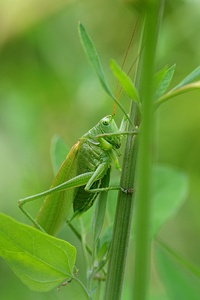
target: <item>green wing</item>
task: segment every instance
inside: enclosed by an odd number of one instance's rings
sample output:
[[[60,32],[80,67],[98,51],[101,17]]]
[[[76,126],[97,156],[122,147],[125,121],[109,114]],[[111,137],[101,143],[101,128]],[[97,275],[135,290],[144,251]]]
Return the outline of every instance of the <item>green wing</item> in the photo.
[[[72,204],[73,202],[75,189],[68,189],[59,192],[55,192],[45,197],[45,199],[41,208],[37,215],[36,220],[45,231],[49,234],[54,235],[58,231],[65,221],[69,214],[72,210]],[[77,175],[77,159],[80,147],[83,141],[78,141],[71,149],[65,160],[62,164],[50,188],[52,188],[60,184],[69,180]]]

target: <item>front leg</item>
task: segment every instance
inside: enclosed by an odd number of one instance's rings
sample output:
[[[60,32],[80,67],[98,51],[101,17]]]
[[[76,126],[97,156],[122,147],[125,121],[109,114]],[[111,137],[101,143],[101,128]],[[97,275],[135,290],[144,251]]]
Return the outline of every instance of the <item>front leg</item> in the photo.
[[[96,193],[104,191],[115,190],[119,190],[121,189],[119,185],[112,186],[106,187],[102,187],[94,189],[91,188],[94,182],[103,178],[108,171],[108,167],[109,168],[107,163],[101,163],[97,168],[87,183],[85,187],[85,191],[92,193]]]
[[[67,181],[48,190],[41,193],[24,198],[19,200],[18,203],[19,207],[21,210],[33,224],[34,226],[44,232],[46,231],[40,226],[40,225],[29,213],[24,207],[25,204],[41,198],[45,196],[49,196],[48,201],[49,199],[50,202],[51,198],[55,201],[60,201],[59,193],[57,192],[86,185],[92,176],[94,172],[86,172],[88,173],[81,174]],[[52,218],[51,222],[53,223],[54,221],[54,217],[52,214],[51,218]],[[58,193],[54,199],[53,197],[54,193]],[[68,201],[72,201],[73,203],[73,199],[68,199]],[[55,212],[55,214],[57,213],[59,212]]]

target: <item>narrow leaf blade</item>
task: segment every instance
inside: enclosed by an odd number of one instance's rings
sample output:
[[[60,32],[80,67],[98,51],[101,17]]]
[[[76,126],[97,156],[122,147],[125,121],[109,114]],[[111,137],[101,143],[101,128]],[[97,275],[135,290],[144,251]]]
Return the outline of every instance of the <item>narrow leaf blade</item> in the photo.
[[[160,71],[157,75],[157,77],[160,76],[160,81],[157,87],[154,97],[155,100],[159,98],[165,93],[169,86],[173,77],[176,66],[175,64],[169,68],[165,69],[164,70],[161,74]]]
[[[158,91],[157,90],[160,84],[164,78],[165,75],[168,68],[167,64],[166,66],[165,66],[157,72],[156,73],[154,76],[154,91]]]
[[[107,256],[108,253],[110,248],[112,238],[113,226],[110,226],[109,228],[108,226],[102,235],[99,239],[98,241],[97,254],[98,261],[100,261]]]
[[[186,85],[194,81],[195,80],[200,77],[200,66],[199,66],[196,68],[177,85],[171,90],[173,91]]]
[[[123,107],[113,94],[110,88],[109,87],[104,74],[100,61],[98,54],[92,40],[86,31],[83,25],[80,22],[79,26],[79,30],[80,40],[83,47],[83,49],[87,58],[89,62],[93,67],[96,72],[102,86],[105,91],[115,102],[120,108],[131,124],[134,126],[134,124],[125,111]]]
[[[197,81],[193,82],[183,86],[176,89],[174,89],[169,92],[165,94],[161,97],[155,102],[155,109],[156,109],[162,104],[167,101],[168,101],[177,96],[194,90],[200,89],[200,81]]]
[[[138,104],[139,102],[139,95],[137,90],[129,76],[122,70],[116,62],[117,61],[112,60],[110,64],[110,66],[114,75],[120,83],[128,97]]]
[[[73,272],[76,255],[76,249],[72,245],[65,241],[56,238],[41,232],[38,230],[18,222],[11,218],[1,213],[0,214],[0,255],[9,265],[13,271],[20,279],[24,284],[28,286],[31,290],[36,291],[45,292],[51,290],[64,281],[73,277]]]
[[[110,89],[107,83],[100,61],[97,51],[93,43],[91,38],[86,31],[83,25],[80,22],[79,27],[79,32],[81,43],[83,47],[85,54],[88,60],[93,67],[97,74],[101,84],[104,89],[108,95],[115,99],[115,98]]]

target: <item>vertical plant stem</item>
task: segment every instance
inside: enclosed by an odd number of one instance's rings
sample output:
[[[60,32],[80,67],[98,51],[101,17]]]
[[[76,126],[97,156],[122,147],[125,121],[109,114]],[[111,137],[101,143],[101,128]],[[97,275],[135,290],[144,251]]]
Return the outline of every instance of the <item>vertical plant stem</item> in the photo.
[[[135,241],[135,259],[133,289],[133,300],[145,300],[147,296],[149,275],[150,243],[149,235],[151,207],[150,198],[151,176],[152,152],[153,126],[154,128],[153,113],[153,81],[154,65],[156,48],[159,25],[160,23],[164,5],[164,0],[159,0],[157,1],[148,1],[152,3],[148,8],[146,14],[146,18],[144,30],[144,40],[145,46],[143,56],[143,63],[141,76],[142,88],[141,94],[143,102],[143,118],[141,126],[141,133],[139,141],[138,160],[138,166],[137,183],[138,187],[135,205],[135,234],[136,232]]]
[[[121,299],[124,276],[125,267],[127,254],[130,235],[131,224],[133,209],[133,204],[132,193],[126,193],[119,191],[118,198],[113,231],[113,237],[111,247],[111,254],[109,262],[106,283],[106,287],[105,291],[104,300],[109,300],[113,299],[117,300]],[[137,137],[128,136],[126,149],[124,154],[126,158],[123,164],[123,173],[127,176],[123,176],[120,184],[122,187],[132,189],[132,185],[134,180],[137,149]]]
[[[124,154],[123,164],[121,177],[120,186],[128,191],[126,193],[119,191],[116,210],[115,217],[113,232],[113,236],[111,246],[111,254],[108,266],[108,270],[106,282],[106,286],[105,291],[104,300],[112,300],[110,299],[120,300],[121,298],[124,278],[126,262],[132,222],[133,208],[133,194],[135,194],[130,191],[134,191],[134,186],[136,165],[138,144],[138,136],[128,135],[125,149]],[[138,116],[139,112],[136,112],[136,105],[132,101],[130,111],[130,116],[131,120],[135,120],[135,124],[138,124],[139,117]],[[129,131],[133,130],[132,124],[129,124]]]
[[[116,210],[111,248],[111,256],[109,261],[104,300],[109,300],[113,299],[117,300],[121,299],[125,270],[133,213],[133,195],[130,190],[134,190],[135,183],[136,165],[138,149],[138,142],[141,144],[140,149],[139,168],[142,167],[139,171],[139,185],[138,202],[141,201],[140,205],[137,205],[137,241],[135,259],[137,262],[135,266],[134,293],[134,299],[137,300],[141,299],[144,300],[147,292],[148,283],[149,247],[148,231],[149,217],[149,201],[150,179],[151,161],[152,125],[152,80],[155,50],[158,28],[158,22],[160,10],[163,5],[164,0],[159,1],[149,1],[151,4],[146,14],[146,20],[141,49],[144,47],[144,52],[139,61],[138,66],[138,71],[136,77],[136,85],[139,91],[144,90],[142,96],[144,103],[144,112],[142,128],[142,137],[128,136],[124,156],[121,181],[121,187],[127,189],[127,193],[119,191],[117,206]],[[131,106],[130,118],[135,121],[136,126],[140,124],[139,115],[133,102]],[[128,130],[133,130],[130,125]],[[143,250],[141,255],[139,251]]]

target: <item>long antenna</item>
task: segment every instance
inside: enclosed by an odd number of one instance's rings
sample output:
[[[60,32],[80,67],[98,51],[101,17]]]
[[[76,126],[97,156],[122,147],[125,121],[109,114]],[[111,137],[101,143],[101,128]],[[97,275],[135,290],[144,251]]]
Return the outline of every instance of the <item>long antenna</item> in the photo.
[[[122,71],[124,68],[125,64],[127,60],[128,55],[133,42],[134,37],[138,26],[139,20],[139,18],[138,18],[136,23],[134,27],[134,29],[132,33],[131,38],[130,40],[126,51],[125,54],[121,67]],[[117,81],[116,89],[115,93],[117,101],[119,99],[122,91],[122,89],[121,87],[119,91],[119,81]],[[133,67],[135,64],[139,56],[140,55],[138,55],[131,66],[127,74],[129,75],[133,68]],[[112,115],[115,115],[115,112],[117,107],[117,103],[115,102],[114,101],[113,112],[112,110]]]

